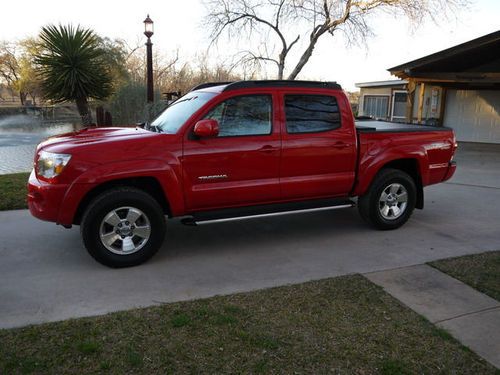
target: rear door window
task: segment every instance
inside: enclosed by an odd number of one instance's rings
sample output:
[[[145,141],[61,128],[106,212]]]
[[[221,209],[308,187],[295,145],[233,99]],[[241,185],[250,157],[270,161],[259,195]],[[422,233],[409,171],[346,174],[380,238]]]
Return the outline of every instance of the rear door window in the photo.
[[[288,133],[300,133],[323,132],[336,129],[340,127],[340,114],[337,101],[335,97],[326,95],[285,95],[285,104],[286,128]]]

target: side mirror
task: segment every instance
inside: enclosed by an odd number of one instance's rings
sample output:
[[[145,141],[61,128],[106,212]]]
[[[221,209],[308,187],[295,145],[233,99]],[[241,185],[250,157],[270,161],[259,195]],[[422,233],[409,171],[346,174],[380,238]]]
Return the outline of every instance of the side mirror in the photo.
[[[203,138],[204,137],[214,137],[218,135],[219,133],[219,125],[216,119],[205,119],[205,120],[201,120],[196,123],[194,127],[194,134],[199,137]]]

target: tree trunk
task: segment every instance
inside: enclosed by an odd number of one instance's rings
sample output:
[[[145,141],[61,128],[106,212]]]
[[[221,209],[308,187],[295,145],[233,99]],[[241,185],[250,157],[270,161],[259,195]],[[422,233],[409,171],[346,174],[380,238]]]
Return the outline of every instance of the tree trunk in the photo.
[[[279,57],[278,66],[278,79],[283,81],[285,64],[286,53],[285,49],[280,53]]]
[[[298,74],[299,74],[310,58],[315,47],[316,41],[317,43],[317,38],[312,40],[311,41],[309,45],[300,58],[299,62],[297,64],[293,70],[288,77],[288,80],[295,80]]]
[[[284,68],[282,65],[279,65],[278,68],[278,74],[277,79],[279,80],[283,80]]]
[[[27,94],[25,92],[21,91],[20,93],[19,91],[20,102],[21,100],[21,105],[23,106],[25,105],[26,97],[27,99]]]
[[[77,108],[82,120],[82,124],[86,127],[87,127],[93,124],[92,118],[92,114],[89,107],[88,103],[87,98],[80,98],[76,100],[76,102]]]

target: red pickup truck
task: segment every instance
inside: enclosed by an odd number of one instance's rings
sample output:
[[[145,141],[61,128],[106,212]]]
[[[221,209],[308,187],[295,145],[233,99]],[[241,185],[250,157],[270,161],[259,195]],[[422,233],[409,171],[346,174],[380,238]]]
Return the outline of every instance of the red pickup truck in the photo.
[[[376,229],[396,229],[407,221],[415,208],[423,208],[423,187],[450,179],[456,168],[453,156],[457,146],[453,132],[450,128],[395,124],[372,121],[355,124],[348,99],[338,84],[329,82],[291,81],[243,81],[230,83],[211,83],[198,86],[171,105],[151,123],[142,128],[91,128],[47,139],[38,145],[28,187],[29,210],[35,217],[65,226],[80,225],[84,244],[95,260],[112,267],[122,267],[140,264],[154,255],[164,242],[166,217],[183,217],[183,223],[192,225],[308,211],[332,209],[357,205],[361,216]]]

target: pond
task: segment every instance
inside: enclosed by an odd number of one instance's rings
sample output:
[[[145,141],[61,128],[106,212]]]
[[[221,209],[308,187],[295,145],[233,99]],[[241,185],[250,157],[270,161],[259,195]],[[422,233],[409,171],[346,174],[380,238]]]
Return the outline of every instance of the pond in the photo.
[[[51,136],[76,130],[80,126],[69,123],[38,121],[29,116],[19,115],[0,119],[0,174],[5,174],[21,172],[27,172],[32,170],[34,153],[37,145],[42,140]]]

